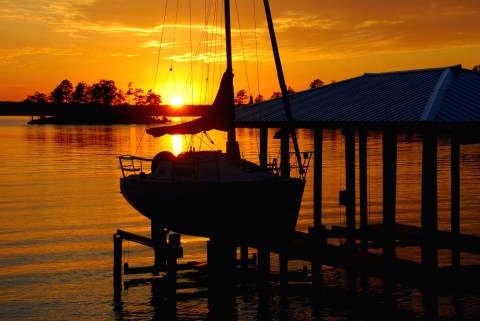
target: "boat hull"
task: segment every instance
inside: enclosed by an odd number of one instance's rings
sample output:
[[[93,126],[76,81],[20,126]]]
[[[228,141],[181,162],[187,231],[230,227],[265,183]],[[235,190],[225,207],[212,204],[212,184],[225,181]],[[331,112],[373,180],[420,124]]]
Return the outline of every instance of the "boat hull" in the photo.
[[[301,179],[291,178],[280,178],[251,182],[169,182],[145,179],[138,177],[132,177],[120,178],[120,184],[121,192],[127,201],[138,211],[159,226],[176,233],[211,238],[220,237],[240,242],[277,242],[288,239],[295,230],[302,199],[305,181]]]

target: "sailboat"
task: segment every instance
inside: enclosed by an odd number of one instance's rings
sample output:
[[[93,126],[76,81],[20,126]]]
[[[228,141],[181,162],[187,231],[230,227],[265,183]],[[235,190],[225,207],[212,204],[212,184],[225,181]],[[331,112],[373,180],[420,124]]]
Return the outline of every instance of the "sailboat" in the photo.
[[[154,137],[165,135],[192,135],[214,129],[227,132],[226,151],[201,151],[191,150],[175,155],[168,151],[161,151],[151,159],[128,155],[119,157],[122,173],[120,180],[121,193],[131,206],[154,223],[157,227],[180,234],[211,238],[221,238],[237,242],[272,243],[286,241],[295,230],[305,185],[304,170],[300,170],[301,175],[294,177],[280,174],[241,157],[240,148],[235,136],[234,97],[229,0],[224,0],[225,18],[226,59],[227,63],[216,97],[211,107],[203,116],[192,121],[173,125],[148,128],[146,132]],[[284,103],[288,96],[285,84],[280,81],[281,87],[284,91]],[[264,1],[267,17],[271,18],[268,1]],[[295,133],[293,128],[290,132],[297,151]],[[273,26],[270,20],[269,25],[272,40]]]

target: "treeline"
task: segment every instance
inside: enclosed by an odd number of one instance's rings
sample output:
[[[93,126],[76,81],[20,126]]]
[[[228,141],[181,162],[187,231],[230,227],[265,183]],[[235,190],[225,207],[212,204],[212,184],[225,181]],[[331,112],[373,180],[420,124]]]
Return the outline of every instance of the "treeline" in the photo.
[[[243,105],[249,103],[257,103],[265,101],[264,95],[259,94],[256,98],[250,97],[245,89],[240,89],[242,90],[237,91],[235,98],[235,105]],[[316,79],[309,83],[309,89],[320,87],[324,85],[324,82],[319,79]],[[274,99],[282,97],[282,92],[273,92],[269,99]],[[287,89],[288,94],[294,93],[296,92],[290,85]],[[334,82],[336,81],[332,81],[332,83]]]
[[[117,87],[113,80],[102,80],[90,86],[84,82],[80,82],[74,87],[70,80],[65,79],[48,94],[37,92],[27,97],[23,102],[32,103],[49,103],[66,104],[70,103],[85,104],[118,105],[130,104],[142,106],[160,106],[162,99],[160,95],[156,94],[150,88],[146,93],[143,89],[137,88],[133,88],[131,81],[128,85],[128,90],[125,92]],[[235,101],[235,105],[243,105],[249,103],[256,103],[264,101],[264,96],[260,94],[254,99],[249,95],[244,88],[236,92]],[[315,88],[325,85],[320,79],[315,79],[310,83],[309,88]],[[282,96],[281,92],[274,92],[270,97],[271,100]],[[296,91],[292,88],[288,86],[288,92],[293,93]]]
[[[93,85],[89,85],[84,82],[80,82],[74,87],[70,80],[65,79],[49,94],[37,92],[27,97],[23,102],[38,103],[58,103],[63,104],[67,103],[88,104],[117,105],[130,104],[132,101],[134,105],[149,106],[159,106],[162,102],[161,96],[156,94],[150,89],[145,93],[144,89],[137,88],[133,88],[131,82],[129,83],[127,93],[117,87],[113,80],[101,80]]]

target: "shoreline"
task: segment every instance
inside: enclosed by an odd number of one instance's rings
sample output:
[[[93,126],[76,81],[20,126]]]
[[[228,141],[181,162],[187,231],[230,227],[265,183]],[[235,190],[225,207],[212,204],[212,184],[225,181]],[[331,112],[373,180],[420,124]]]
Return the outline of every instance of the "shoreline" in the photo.
[[[125,124],[164,124],[172,121],[165,116],[159,119],[152,116],[144,117],[128,118],[90,118],[80,117],[82,118],[74,117],[76,118],[53,116],[39,117],[41,118],[32,119],[26,123],[36,125],[52,124],[67,125],[102,125]]]
[[[100,124],[163,124],[169,122],[171,117],[195,117],[202,116],[205,110],[209,109],[210,105],[185,105],[181,107],[174,107],[169,105],[149,106],[125,105],[119,105],[113,106],[109,105],[89,104],[64,104],[42,103],[10,102],[0,102],[0,116],[29,116],[30,120],[27,124],[77,124],[81,125]]]

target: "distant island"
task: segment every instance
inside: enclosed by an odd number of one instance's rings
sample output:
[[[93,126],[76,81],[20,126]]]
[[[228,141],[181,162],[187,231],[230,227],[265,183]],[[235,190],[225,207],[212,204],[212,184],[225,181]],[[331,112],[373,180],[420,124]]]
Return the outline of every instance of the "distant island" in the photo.
[[[180,107],[173,107],[169,105],[149,106],[127,105],[128,104],[115,106],[96,104],[83,104],[67,103],[63,104],[55,103],[4,102],[0,102],[0,116],[30,116],[29,124],[155,124],[169,122],[171,117],[194,116],[201,116],[209,106],[205,105],[187,105]]]

